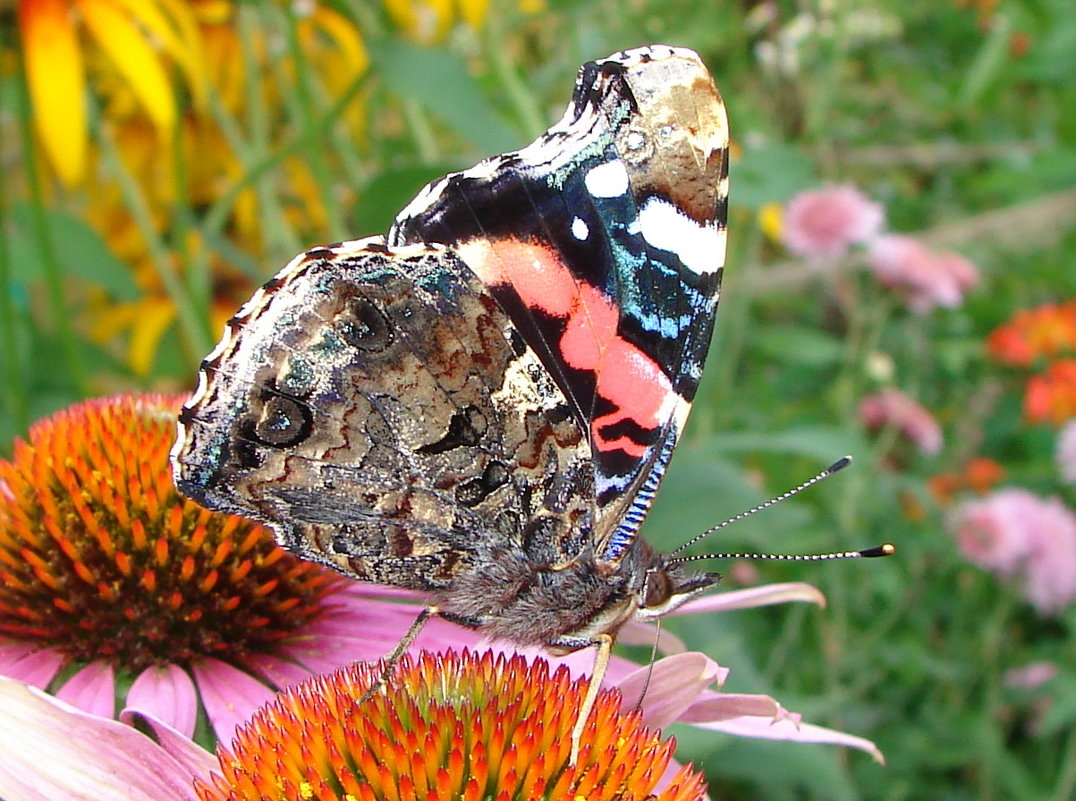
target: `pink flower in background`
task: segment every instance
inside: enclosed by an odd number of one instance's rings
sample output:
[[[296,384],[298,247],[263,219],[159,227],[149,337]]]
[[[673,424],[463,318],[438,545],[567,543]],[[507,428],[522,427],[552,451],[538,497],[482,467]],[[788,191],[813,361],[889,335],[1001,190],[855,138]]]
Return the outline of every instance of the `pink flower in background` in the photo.
[[[936,306],[955,308],[962,305],[964,294],[980,280],[978,270],[970,261],[956,253],[935,253],[918,240],[905,235],[887,234],[878,237],[871,243],[869,257],[870,266],[881,283],[902,293],[912,311],[923,313]]]
[[[1053,497],[1041,502],[1039,513],[1035,521],[1035,531],[1026,566],[1025,597],[1040,612],[1048,614],[1062,611],[1076,599],[1076,515],[1059,498]]]
[[[950,527],[955,534],[958,547],[967,559],[978,566],[1003,576],[1011,576],[1021,568],[1029,555],[1034,534],[1033,529],[1041,499],[1026,490],[1006,487],[983,498],[967,502],[957,509],[950,520]]]
[[[935,455],[941,450],[943,439],[941,428],[931,413],[923,406],[906,394],[898,390],[890,388],[866,398],[859,404],[859,418],[869,429],[876,430],[888,427],[894,427],[922,453],[926,455]]]
[[[884,223],[884,208],[879,204],[871,201],[852,185],[828,185],[820,190],[801,192],[790,200],[785,210],[783,237],[786,246],[793,254],[814,259],[834,259],[843,256],[852,244],[867,242],[877,235]]]
[[[1020,579],[1024,596],[1040,613],[1049,614],[1063,610],[1076,599],[1076,515],[1058,497],[1043,499],[1023,489],[1005,488],[982,499],[966,503],[957,510],[950,521],[959,548],[970,561],[1003,577],[1015,576]]]
[[[1062,478],[1067,483],[1076,485],[1076,417],[1062,426],[1058,436],[1056,458]]]
[[[1004,676],[1004,686],[1029,690],[1034,690],[1056,677],[1060,670],[1055,663],[1047,661],[1038,661],[1020,667],[1007,670]]]

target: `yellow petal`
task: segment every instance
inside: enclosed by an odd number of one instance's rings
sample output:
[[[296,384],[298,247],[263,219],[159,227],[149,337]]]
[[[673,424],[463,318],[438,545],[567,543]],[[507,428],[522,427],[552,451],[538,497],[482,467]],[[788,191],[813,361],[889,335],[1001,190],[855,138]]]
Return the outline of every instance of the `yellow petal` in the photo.
[[[489,0],[459,0],[460,15],[464,22],[475,31],[480,30],[484,24],[488,11],[490,5]]]
[[[176,317],[176,310],[169,300],[147,298],[140,302],[140,312],[135,319],[128,348],[128,363],[135,374],[142,376],[148,374],[162,337]]]
[[[61,180],[69,187],[81,181],[85,170],[87,135],[84,97],[84,70],[76,35],[66,3],[61,0],[22,0],[19,4],[19,21],[22,37],[27,79],[36,126],[45,152]]]
[[[350,78],[364,73],[369,65],[369,55],[364,43],[357,30],[350,20],[332,9],[319,5],[315,10],[312,16],[312,22],[325,32],[330,38],[334,40],[350,68]]]
[[[173,93],[158,54],[149,44],[138,27],[126,16],[121,8],[110,0],[80,0],[79,7],[86,25],[103,51],[110,57],[163,136],[171,136],[176,117],[176,108]]]
[[[149,32],[165,51],[183,70],[196,103],[199,104],[204,101],[207,77],[204,68],[201,39],[191,11],[186,5],[165,0],[117,0],[129,16]]]
[[[399,28],[412,33],[418,29],[418,17],[412,4],[411,0],[383,0],[383,4],[389,15]]]

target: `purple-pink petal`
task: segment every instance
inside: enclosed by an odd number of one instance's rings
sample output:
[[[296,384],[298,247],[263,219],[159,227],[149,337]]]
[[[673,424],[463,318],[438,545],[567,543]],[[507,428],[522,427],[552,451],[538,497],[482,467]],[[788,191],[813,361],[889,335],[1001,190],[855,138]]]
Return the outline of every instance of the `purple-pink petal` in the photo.
[[[660,653],[667,654],[685,653],[688,649],[686,645],[679,637],[665,629],[657,629],[652,622],[644,622],[631,620],[623,626],[619,632],[617,642],[626,645],[639,645],[653,647],[657,639],[657,649]]]
[[[94,715],[111,718],[115,716],[115,678],[113,666],[109,663],[98,660],[88,664],[76,672],[55,694],[60,699]]]
[[[22,801],[32,799],[76,799],[86,801],[196,801],[191,771],[141,732],[120,722],[89,714],[29,686],[6,678],[0,679],[0,795],[8,801]]]
[[[643,723],[648,726],[662,728],[681,718],[682,713],[696,702],[700,693],[716,681],[723,682],[729,672],[702,653],[690,652],[667,657],[654,663],[652,670],[647,666],[638,669],[617,684],[627,705],[642,697]]]
[[[697,699],[679,718],[682,722],[696,724],[722,721],[747,716],[759,717],[772,721],[783,716],[783,709],[778,702],[769,696],[753,694],[732,694],[708,692]]]
[[[205,658],[193,664],[192,668],[208,719],[220,742],[226,745],[231,742],[237,726],[245,722],[257,708],[271,699],[274,693],[268,686],[249,674],[219,660]]]
[[[127,708],[148,714],[174,728],[188,738],[194,734],[197,717],[198,698],[194,683],[187,671],[175,664],[147,668],[136,678],[127,694],[125,703]]]
[[[64,663],[65,655],[54,649],[46,648],[14,640],[2,640],[0,644],[0,676],[6,676],[44,690],[55,677]]]
[[[745,716],[723,721],[695,723],[699,727],[723,732],[735,736],[774,740],[840,745],[855,748],[871,755],[877,762],[884,764],[884,757],[879,749],[869,740],[811,724],[797,723],[792,720],[774,720],[760,717]]]
[[[673,615],[696,614],[735,610],[758,607],[790,602],[802,602],[813,603],[824,608],[826,603],[824,594],[813,586],[802,582],[789,582],[764,585],[750,588],[701,596],[686,603],[676,611]]]
[[[124,709],[118,718],[124,723],[136,728],[152,740],[166,753],[174,759],[193,777],[208,781],[212,772],[219,771],[219,761],[213,753],[202,748],[180,732],[151,715],[135,709]]]
[[[279,690],[295,685],[310,677],[311,671],[302,665],[292,661],[268,654],[249,655],[244,661],[244,667],[271,684]]]

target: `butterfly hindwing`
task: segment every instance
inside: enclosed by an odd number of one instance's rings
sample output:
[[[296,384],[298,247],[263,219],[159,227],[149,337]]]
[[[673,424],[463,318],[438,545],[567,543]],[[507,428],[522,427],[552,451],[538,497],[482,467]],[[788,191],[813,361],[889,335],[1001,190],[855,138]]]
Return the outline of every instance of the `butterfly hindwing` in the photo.
[[[553,563],[573,557],[590,534],[590,449],[567,409],[565,398],[484,285],[449,250],[421,246],[389,249],[377,238],[312,250],[295,260],[238,312],[220,346],[204,361],[202,385],[183,413],[175,458],[178,487],[202,504],[270,523],[290,549],[364,580],[428,590],[443,588],[476,560],[489,559],[489,547],[540,550],[532,558]]]

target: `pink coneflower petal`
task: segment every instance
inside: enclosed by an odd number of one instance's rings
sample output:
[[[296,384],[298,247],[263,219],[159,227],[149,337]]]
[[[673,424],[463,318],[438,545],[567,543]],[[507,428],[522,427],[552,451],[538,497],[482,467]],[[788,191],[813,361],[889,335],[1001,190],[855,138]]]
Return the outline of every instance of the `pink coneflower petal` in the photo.
[[[120,713],[119,720],[146,733],[159,747],[193,777],[206,781],[210,781],[210,774],[219,769],[219,762],[211,752],[204,749],[178,731],[152,716],[137,710],[127,709]]]
[[[629,621],[620,631],[618,638],[618,643],[626,645],[638,645],[653,647],[657,639],[657,651],[667,655],[683,653],[688,650],[686,644],[678,637],[664,628],[658,631],[653,624],[639,621]]]
[[[246,720],[251,712],[270,700],[274,694],[272,690],[249,674],[219,660],[205,658],[191,665],[209,721],[219,740],[227,744],[234,735],[235,728]]]
[[[79,670],[55,693],[58,698],[89,713],[105,717],[113,717],[115,713],[115,674],[111,664],[101,661],[94,661]]]
[[[1038,661],[1020,667],[1007,670],[1004,675],[1004,686],[1027,690],[1033,690],[1037,689],[1057,676],[1060,671],[1056,663],[1046,661]]]
[[[824,608],[826,604],[825,596],[814,586],[801,582],[789,582],[765,585],[744,589],[701,596],[686,603],[676,611],[674,615],[708,613],[720,611],[729,611],[792,602],[801,602],[812,603]]]
[[[300,664],[268,654],[250,656],[243,664],[253,673],[263,678],[279,689],[291,686],[304,680],[311,675],[311,670]]]
[[[65,661],[63,654],[51,648],[42,648],[36,645],[12,640],[0,640],[0,675],[9,677],[42,689],[46,688],[56,676]]]
[[[860,750],[870,754],[880,765],[885,763],[883,754],[871,741],[826,728],[804,723],[797,724],[790,720],[772,722],[760,717],[746,716],[725,721],[694,723],[699,727],[741,737],[794,742],[842,745]]]
[[[619,682],[617,686],[628,706],[642,696],[643,723],[647,726],[663,728],[677,720],[697,699],[700,693],[715,682],[723,682],[729,671],[699,652],[690,652],[664,658],[655,663],[652,668],[643,666]]]
[[[67,799],[85,801],[165,801],[197,801],[191,771],[166,753],[152,740],[130,726],[81,711],[36,689],[0,676],[0,797],[11,799]]]
[[[755,694],[731,694],[707,692],[688,707],[681,716],[682,722],[695,723],[713,723],[745,717],[760,717],[771,721],[789,717],[788,713],[772,697]]]
[[[126,697],[126,706],[130,709],[150,714],[155,718],[168,724],[187,737],[192,737],[197,719],[197,693],[193,682],[188,672],[173,663],[162,666],[154,666],[146,669],[135,679]]]

